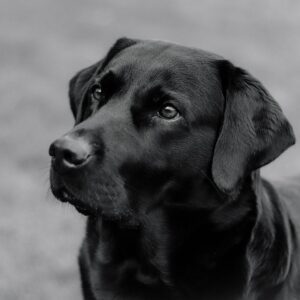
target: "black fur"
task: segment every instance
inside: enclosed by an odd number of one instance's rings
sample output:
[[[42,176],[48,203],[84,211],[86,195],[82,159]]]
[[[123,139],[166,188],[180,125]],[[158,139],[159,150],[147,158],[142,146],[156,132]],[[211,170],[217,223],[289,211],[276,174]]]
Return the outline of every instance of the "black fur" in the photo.
[[[199,50],[162,42],[123,39],[117,41],[103,60],[77,74],[70,82],[70,101],[76,124],[67,136],[87,141],[92,148],[88,164],[63,171],[53,165],[51,172],[51,186],[55,195],[65,202],[62,189],[73,195],[72,204],[88,216],[86,235],[81,248],[79,260],[84,298],[89,300],[110,299],[158,299],[249,300],[295,300],[300,298],[299,284],[298,221],[292,214],[300,215],[300,201],[297,205],[297,195],[289,194],[289,189],[277,189],[259,176],[259,168],[275,159],[295,141],[292,129],[278,105],[259,81],[245,71],[216,55]],[[158,113],[165,102],[175,106],[181,115],[171,120],[164,119]],[[97,102],[92,96],[94,84],[101,85],[102,99]]]

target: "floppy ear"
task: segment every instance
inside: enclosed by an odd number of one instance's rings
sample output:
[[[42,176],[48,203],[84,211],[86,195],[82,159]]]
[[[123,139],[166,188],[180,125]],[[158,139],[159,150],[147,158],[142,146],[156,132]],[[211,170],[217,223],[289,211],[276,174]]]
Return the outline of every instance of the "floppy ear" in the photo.
[[[86,91],[87,84],[96,72],[96,71],[101,63],[102,62],[99,62],[95,64],[78,72],[70,81],[69,84],[69,98],[71,110],[75,119],[76,119],[77,113],[80,106],[80,104]]]
[[[105,57],[100,61],[80,71],[70,80],[69,85],[69,97],[71,110],[75,119],[79,121],[81,113],[80,111],[82,107],[83,100],[88,88],[90,81],[96,75],[105,67],[114,56],[123,50],[137,43],[139,41],[135,40],[126,38],[119,38],[115,43],[110,49]]]
[[[215,147],[212,165],[212,173],[213,179],[219,188],[226,193],[232,193],[242,180],[254,170],[259,168],[271,162],[290,146],[295,143],[295,138],[293,133],[293,129],[283,114],[282,110],[262,84],[245,71],[234,66],[229,61],[218,61],[218,67],[220,72],[225,100],[225,109],[223,123]]]

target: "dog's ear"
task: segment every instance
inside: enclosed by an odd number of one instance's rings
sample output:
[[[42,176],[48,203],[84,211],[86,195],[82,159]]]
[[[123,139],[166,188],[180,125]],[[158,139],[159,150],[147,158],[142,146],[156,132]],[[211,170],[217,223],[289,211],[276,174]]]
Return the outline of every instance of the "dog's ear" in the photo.
[[[219,61],[217,62],[225,100],[225,108],[222,126],[215,146],[212,164],[212,173],[213,179],[217,186],[224,192],[228,194],[233,192],[250,172],[263,166],[272,161],[290,146],[295,143],[295,139],[292,127],[287,120],[279,106],[261,83],[245,71],[234,66],[229,61]]]
[[[78,109],[86,91],[86,88],[90,79],[92,78],[98,68],[98,66],[102,63],[101,61],[91,66],[80,71],[70,80],[69,85],[69,98],[71,110],[75,119],[77,115]]]
[[[139,42],[136,40],[125,38],[119,38],[114,44],[103,59],[89,67],[86,68],[80,71],[70,80],[69,85],[69,97],[71,110],[75,119],[78,120],[80,119],[82,104],[84,98],[91,80],[96,75],[105,67],[114,56],[126,48],[127,48]]]

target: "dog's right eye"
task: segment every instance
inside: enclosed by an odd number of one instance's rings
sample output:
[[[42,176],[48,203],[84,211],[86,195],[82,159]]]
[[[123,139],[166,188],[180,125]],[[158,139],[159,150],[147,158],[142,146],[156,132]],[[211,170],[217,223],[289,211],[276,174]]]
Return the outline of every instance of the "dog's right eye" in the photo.
[[[92,89],[91,94],[94,100],[99,101],[103,98],[103,91],[100,85],[95,85]]]
[[[158,112],[158,116],[164,119],[171,120],[177,118],[179,116],[179,112],[178,111],[173,105],[169,104],[166,104],[162,106]]]

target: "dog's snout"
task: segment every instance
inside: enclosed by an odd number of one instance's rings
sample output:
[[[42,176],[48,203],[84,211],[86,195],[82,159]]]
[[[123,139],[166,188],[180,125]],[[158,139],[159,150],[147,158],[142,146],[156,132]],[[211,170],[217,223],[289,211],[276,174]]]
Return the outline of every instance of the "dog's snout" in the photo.
[[[76,168],[82,166],[87,161],[91,154],[91,147],[89,143],[82,138],[78,137],[73,137],[66,135],[53,142],[50,146],[49,150],[49,154],[52,158],[54,163],[58,169],[63,168]]]

